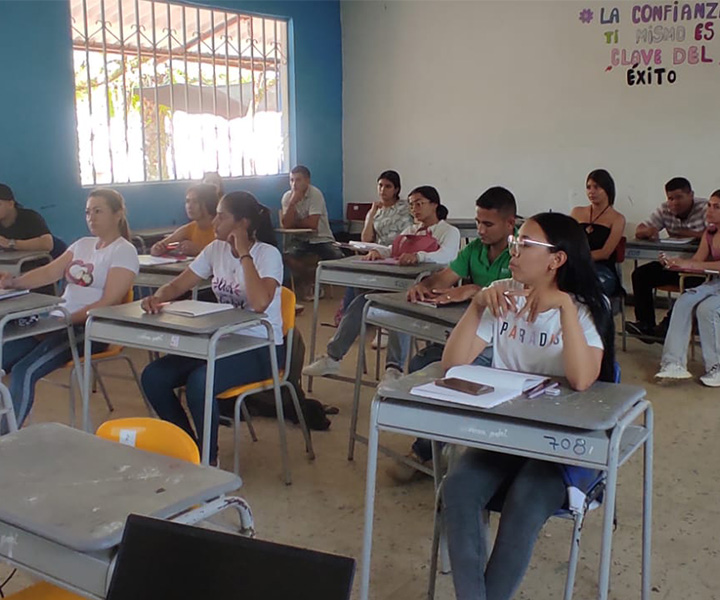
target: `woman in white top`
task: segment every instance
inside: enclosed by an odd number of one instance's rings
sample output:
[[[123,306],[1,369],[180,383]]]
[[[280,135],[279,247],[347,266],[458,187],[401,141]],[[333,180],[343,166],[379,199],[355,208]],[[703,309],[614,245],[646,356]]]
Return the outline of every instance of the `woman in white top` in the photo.
[[[0,274],[0,284],[6,289],[34,289],[54,283],[65,277],[66,285],[63,295],[63,306],[70,314],[73,323],[82,327],[90,309],[121,304],[128,296],[139,268],[138,253],[129,240],[129,230],[123,197],[116,190],[99,188],[90,193],[86,206],[86,222],[93,237],[85,237],[76,241],[59,257],[48,264],[18,276],[12,276],[6,273]],[[10,390],[19,427],[23,423],[32,408],[35,383],[41,378],[71,360],[71,351],[67,333],[60,331],[41,338],[30,337],[6,343],[3,349],[3,369],[10,374]],[[76,333],[80,353],[83,347],[82,329],[78,326]]]
[[[585,232],[573,218],[557,213],[542,213],[527,220],[510,244],[512,256],[510,267],[514,279],[497,281],[479,292],[449,338],[443,356],[443,368],[470,363],[490,344],[494,346],[493,367],[563,377],[574,390],[586,390],[597,380],[613,381],[613,331],[610,309],[596,276]],[[454,584],[457,600],[508,600],[515,594],[530,560],[534,543],[545,521],[567,502],[562,468],[559,464],[486,451],[467,450],[447,477],[443,490],[445,517]],[[498,536],[488,558],[488,530],[481,517],[482,510],[500,503],[502,507]]]
[[[285,348],[282,331],[281,288],[283,277],[283,262],[279,250],[263,239],[269,217],[267,208],[261,206],[252,194],[240,191],[226,194],[219,203],[213,225],[217,239],[206,246],[184,272],[142,301],[144,311],[155,313],[161,311],[163,303],[176,299],[189,291],[203,280],[212,276],[212,289],[219,302],[259,313],[266,313],[273,330],[279,365],[285,360]],[[175,355],[167,355],[146,366],[142,374],[142,384],[146,395],[159,417],[183,428],[202,446],[206,369],[206,361]],[[236,386],[270,378],[272,374],[267,347],[218,360],[215,367],[214,396]],[[218,405],[213,405],[210,451],[210,464],[217,464]],[[184,385],[187,402],[194,426],[193,430],[175,390]],[[266,338],[267,333],[264,326],[242,329],[242,334]]]
[[[435,188],[430,186],[422,186],[413,190],[409,195],[409,204],[415,223],[404,230],[397,236],[393,245],[379,250],[374,250],[362,258],[371,261],[378,260],[389,257],[394,251],[400,265],[413,265],[424,262],[447,264],[457,256],[461,237],[459,230],[445,222],[449,211],[441,202],[439,194]],[[365,293],[355,299],[350,305],[335,334],[327,346],[327,354],[303,369],[303,375],[316,377],[339,373],[341,361],[360,333],[363,309],[367,301]],[[405,364],[411,340],[408,336],[399,336],[392,333],[389,337],[386,362],[386,370],[396,369]],[[413,246],[426,249],[413,251]]]

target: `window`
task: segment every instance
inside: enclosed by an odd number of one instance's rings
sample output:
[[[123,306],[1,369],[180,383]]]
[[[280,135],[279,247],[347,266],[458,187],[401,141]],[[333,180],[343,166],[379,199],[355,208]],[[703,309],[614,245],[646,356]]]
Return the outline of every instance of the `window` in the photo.
[[[71,0],[76,109],[81,182],[88,185],[201,178],[204,171],[217,171],[223,176],[266,175],[286,172],[289,162],[287,43],[287,21],[206,8],[151,0]]]

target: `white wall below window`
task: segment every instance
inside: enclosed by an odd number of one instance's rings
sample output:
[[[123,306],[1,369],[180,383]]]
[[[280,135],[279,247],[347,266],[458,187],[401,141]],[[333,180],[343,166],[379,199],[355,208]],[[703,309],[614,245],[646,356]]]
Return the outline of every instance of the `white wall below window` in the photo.
[[[606,168],[615,176],[618,192],[616,206],[633,223],[641,220],[664,199],[663,183],[675,175],[689,178],[699,196],[707,197],[720,183],[717,157],[720,134],[720,20],[712,22],[717,36],[704,44],[712,63],[672,65],[673,49],[702,45],[694,40],[696,25],[714,20],[708,19],[663,24],[685,26],[685,42],[635,43],[640,25],[632,24],[632,2],[531,1],[343,1],[342,5],[344,95],[344,186],[346,203],[373,200],[376,176],[389,167],[401,172],[405,194],[415,185],[436,185],[453,218],[473,216],[475,198],[489,185],[502,184],[516,193],[520,214],[529,215],[548,208],[565,212],[584,201],[585,176],[594,168]],[[676,70],[675,84],[627,85],[627,66],[611,67],[612,49],[631,51],[641,49],[654,61],[654,50],[662,53],[662,64],[652,67]],[[619,7],[621,24],[600,24],[601,6],[607,19],[612,7]],[[585,8],[593,9],[593,22],[583,25],[578,14]],[[618,30],[618,44],[607,44],[604,32]]]

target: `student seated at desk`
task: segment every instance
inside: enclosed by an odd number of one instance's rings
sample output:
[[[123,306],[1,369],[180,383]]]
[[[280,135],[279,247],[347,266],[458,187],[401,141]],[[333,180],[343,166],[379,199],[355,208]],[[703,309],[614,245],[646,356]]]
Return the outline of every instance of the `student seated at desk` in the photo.
[[[609,298],[620,292],[620,283],[617,271],[617,247],[624,235],[625,223],[625,217],[614,208],[615,195],[615,183],[609,172],[603,169],[598,169],[591,172],[586,179],[586,191],[590,206],[574,207],[570,215],[584,227],[601,286],[605,295]]]
[[[435,188],[430,186],[421,186],[413,190],[409,195],[409,206],[415,222],[396,237],[392,245],[379,250],[373,250],[361,258],[368,261],[382,260],[390,257],[397,258],[399,265],[414,265],[424,262],[443,264],[449,263],[456,256],[460,242],[460,231],[446,222],[448,210],[441,202],[439,194]],[[361,327],[363,310],[367,300],[363,293],[352,301],[343,317],[335,334],[327,345],[327,354],[303,369],[304,376],[318,377],[339,373],[340,362],[359,335]],[[391,335],[389,339],[386,363],[396,365],[404,363],[409,351],[409,338]]]
[[[377,180],[378,201],[374,202],[366,216],[361,235],[361,241],[367,243],[374,243],[386,246],[391,245],[396,237],[405,229],[413,224],[413,219],[406,201],[400,198],[401,186],[400,176],[396,171],[388,170],[381,173]],[[336,314],[335,321],[337,325],[351,302],[359,293],[356,288],[348,287],[342,301],[341,307]]]
[[[526,221],[511,244],[513,280],[498,281],[478,293],[448,340],[443,357],[444,368],[471,363],[489,343],[494,345],[493,367],[566,378],[573,390],[587,390],[596,380],[613,381],[614,341],[610,308],[595,275],[585,232],[573,218],[557,213],[542,213]],[[515,593],[529,564],[534,544],[545,521],[565,504],[566,492],[562,466],[555,463],[468,448],[448,475],[443,489],[444,515],[455,591],[458,600],[509,600]],[[502,509],[498,533],[491,554],[487,556],[489,531],[480,514],[498,493],[502,495]]]
[[[212,276],[212,288],[218,302],[265,314],[272,325],[279,365],[284,363],[285,351],[282,329],[281,288],[283,277],[282,257],[276,247],[264,240],[261,233],[269,218],[267,211],[249,192],[238,191],[226,194],[219,203],[213,224],[217,239],[208,245],[181,275],[142,301],[145,312],[155,313],[162,310],[162,304],[180,297],[208,277]],[[201,449],[204,416],[206,361],[177,355],[167,355],[147,365],[142,374],[142,385],[146,395],[159,417],[179,426],[196,439]],[[221,359],[216,362],[214,396],[233,387],[273,377],[267,347],[258,349]],[[217,464],[218,407],[216,400],[213,406],[210,451],[210,464]],[[175,390],[185,385],[187,403],[194,426],[193,430]],[[266,327],[258,326],[242,330],[243,335],[267,338]]]
[[[46,251],[50,253],[53,249],[53,239],[49,229],[43,217],[35,211],[21,206],[16,201],[12,189],[4,184],[0,184],[0,249],[32,251]]]
[[[684,292],[674,305],[664,345],[660,370],[654,377],[665,381],[691,379],[692,375],[687,369],[687,352],[692,329],[694,311],[697,319],[702,351],[706,372],[699,380],[708,387],[720,387],[720,293],[720,278],[716,277],[710,281]],[[706,217],[708,226],[701,240],[698,250],[691,259],[671,258],[661,257],[661,263],[667,268],[677,271],[687,271],[720,270],[720,236],[717,231],[720,226],[720,190],[715,190],[708,201]]]
[[[667,200],[652,214],[648,220],[638,225],[635,234],[638,239],[658,240],[660,232],[665,229],[671,237],[700,239],[705,229],[706,200],[695,196],[689,181],[681,177],[676,177],[667,182],[665,189]],[[660,325],[656,326],[654,295],[655,288],[667,285],[679,285],[679,273],[666,270],[659,261],[643,264],[632,272],[632,281],[636,322],[626,322],[626,331],[641,338],[649,343],[653,343],[652,337],[664,338],[669,324],[669,315],[665,317]],[[702,279],[692,278],[686,281],[686,288],[701,284]]]
[[[407,295],[409,302],[429,301],[442,305],[464,302],[471,299],[483,288],[497,280],[510,278],[508,238],[514,233],[516,221],[516,199],[510,191],[502,187],[491,187],[476,200],[476,219],[478,238],[463,248],[449,266],[432,274],[409,289]],[[444,346],[436,343],[430,343],[412,358],[409,364],[409,372],[413,373],[434,362],[441,360]],[[423,465],[429,465],[432,460],[432,445],[429,440],[417,438],[406,458]],[[387,472],[396,482],[407,483],[423,473],[404,462],[396,461],[389,466]],[[492,347],[488,346],[475,360],[474,364],[490,366],[492,362]],[[386,377],[396,379],[402,375],[402,365],[390,365],[386,371]],[[470,281],[454,288],[460,280]],[[391,336],[405,336],[392,331]]]
[[[290,190],[284,194],[281,200],[281,227],[288,229],[311,229],[313,233],[307,233],[289,236],[284,249],[288,266],[295,278],[295,284],[299,297],[307,302],[313,299],[312,289],[314,284],[314,275],[318,260],[329,260],[342,258],[342,251],[334,244],[335,240],[330,227],[325,200],[321,191],[311,184],[311,173],[307,167],[298,164],[290,173]]]
[[[86,221],[93,237],[84,237],[75,242],[58,258],[46,265],[15,277],[5,273],[0,274],[0,287],[11,289],[32,289],[51,284],[65,277],[66,285],[63,295],[63,303],[76,327],[76,336],[80,354],[83,349],[83,326],[90,309],[121,304],[127,297],[140,267],[136,249],[129,240],[129,230],[123,197],[116,190],[99,188],[90,192],[86,206]],[[10,390],[19,427],[24,422],[33,405],[35,384],[41,378],[70,361],[72,357],[67,331],[62,330],[40,338],[31,337],[8,342],[3,347],[3,369],[10,374]]]
[[[186,213],[191,222],[178,228],[175,232],[153,245],[150,253],[155,256],[163,255],[169,251],[169,244],[178,244],[175,249],[178,253],[190,256],[196,256],[210,243],[215,239],[213,224],[218,200],[216,186],[209,184],[197,184],[189,188],[186,195],[185,204]]]

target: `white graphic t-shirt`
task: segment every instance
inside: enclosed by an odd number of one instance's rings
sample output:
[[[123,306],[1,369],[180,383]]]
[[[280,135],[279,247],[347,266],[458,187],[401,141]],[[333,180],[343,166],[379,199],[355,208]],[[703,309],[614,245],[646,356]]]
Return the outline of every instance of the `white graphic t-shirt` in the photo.
[[[563,350],[563,341],[559,308],[537,314],[535,322],[529,324],[524,313],[519,319],[515,313],[509,313],[504,317],[495,318],[490,311],[485,311],[477,330],[477,336],[493,346],[493,367],[516,371],[541,374],[551,376],[565,376],[562,354]],[[580,325],[589,346],[603,349],[604,345],[593,321],[591,313],[585,305],[576,301]],[[526,298],[517,296],[516,301],[519,310],[526,304]]]
[[[63,305],[71,314],[101,300],[110,268],[124,268],[137,275],[139,268],[139,262],[136,248],[128,241],[121,237],[116,240],[106,247],[98,249],[99,237],[84,237],[71,244],[67,251],[72,254],[72,260],[65,270],[64,276],[67,283],[63,296]]]
[[[219,302],[248,310],[252,310],[248,304],[243,268],[240,259],[233,256],[230,244],[220,240],[215,240],[205,247],[190,265],[190,269],[197,275],[205,279],[212,276],[212,289]],[[281,289],[283,278],[283,264],[280,252],[272,245],[261,242],[255,242],[249,251],[260,278],[273,278],[278,284],[273,299],[265,311],[272,326],[276,345],[283,345],[281,302]],[[239,331],[243,335],[266,338],[268,333],[262,325]]]

